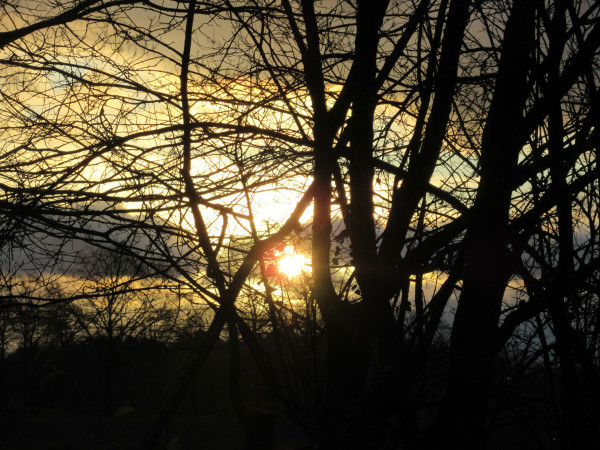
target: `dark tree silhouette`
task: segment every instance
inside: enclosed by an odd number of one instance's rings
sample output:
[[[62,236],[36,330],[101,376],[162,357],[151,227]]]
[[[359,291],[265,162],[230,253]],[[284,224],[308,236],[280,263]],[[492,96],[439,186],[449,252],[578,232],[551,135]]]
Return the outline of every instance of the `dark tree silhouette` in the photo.
[[[287,417],[306,431],[319,448],[482,448],[506,437],[509,422],[516,417],[531,440],[548,447],[554,437],[562,449],[598,446],[598,185],[598,132],[600,5],[582,0],[469,1],[465,0],[376,1],[100,1],[72,2],[54,12],[50,2],[5,3],[0,38],[1,113],[0,205],[3,252],[12,254],[2,288],[3,302],[45,304],[63,300],[28,290],[26,279],[72,281],[74,264],[84,247],[101,248],[144,266],[144,278],[172,292],[185,292],[186,308],[211,311],[209,326],[175,382],[142,445],[151,448],[220,336],[229,339],[231,401],[251,446],[262,439],[257,431],[270,429],[273,411],[258,411],[241,393],[242,345]],[[524,397],[509,403],[501,394],[524,376],[540,380],[547,392],[534,419],[523,419]],[[290,279],[275,270],[278,250],[288,245],[311,256],[311,271]],[[72,288],[62,290],[75,300],[83,294]]]

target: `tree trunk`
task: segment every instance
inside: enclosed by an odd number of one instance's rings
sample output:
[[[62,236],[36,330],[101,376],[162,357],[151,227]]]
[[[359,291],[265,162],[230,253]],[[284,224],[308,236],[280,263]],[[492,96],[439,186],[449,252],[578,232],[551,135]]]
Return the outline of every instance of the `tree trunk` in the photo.
[[[506,28],[496,86],[482,139],[481,162],[481,180],[464,243],[463,285],[453,325],[451,341],[451,371],[445,396],[435,419],[428,443],[430,448],[450,447],[473,450],[480,447],[491,381],[495,339],[503,295],[512,272],[511,253],[509,249],[508,221],[512,190],[511,175],[516,170],[522,140],[523,116],[528,90],[529,57],[533,36],[535,1],[526,0],[514,3]]]

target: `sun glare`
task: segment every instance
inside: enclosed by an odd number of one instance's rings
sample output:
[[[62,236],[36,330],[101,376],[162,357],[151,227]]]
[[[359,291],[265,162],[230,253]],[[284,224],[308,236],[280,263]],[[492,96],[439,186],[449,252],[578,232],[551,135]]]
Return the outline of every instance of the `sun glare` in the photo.
[[[310,259],[299,253],[291,246],[287,246],[277,252],[275,256],[276,258],[277,272],[281,275],[287,278],[293,278],[304,272],[311,272]]]

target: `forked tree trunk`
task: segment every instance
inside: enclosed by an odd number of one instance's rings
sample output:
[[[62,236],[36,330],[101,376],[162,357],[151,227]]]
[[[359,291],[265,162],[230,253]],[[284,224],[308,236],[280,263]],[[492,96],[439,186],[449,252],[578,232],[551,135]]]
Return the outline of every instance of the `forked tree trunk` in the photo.
[[[535,0],[524,0],[514,3],[506,27],[495,90],[482,139],[481,162],[481,180],[464,243],[465,258],[462,290],[453,325],[451,341],[451,370],[446,393],[429,436],[428,447],[434,449],[449,448],[474,449],[480,447],[490,388],[496,334],[503,295],[512,272],[512,258],[509,248],[508,222],[512,188],[511,176],[515,171],[523,139],[523,114],[527,97],[531,47],[533,40]]]

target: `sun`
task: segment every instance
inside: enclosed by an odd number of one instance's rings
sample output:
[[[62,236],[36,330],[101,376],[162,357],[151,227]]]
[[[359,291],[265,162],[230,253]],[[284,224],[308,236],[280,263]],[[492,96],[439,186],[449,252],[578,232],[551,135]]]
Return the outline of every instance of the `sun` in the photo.
[[[283,276],[289,279],[296,277],[303,273],[310,272],[311,270],[310,259],[296,251],[294,247],[288,245],[276,250],[274,253],[274,260],[276,267],[276,271],[278,275]]]

